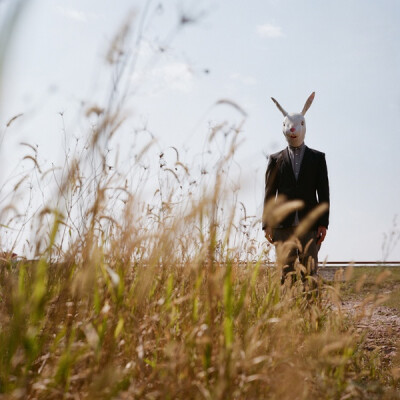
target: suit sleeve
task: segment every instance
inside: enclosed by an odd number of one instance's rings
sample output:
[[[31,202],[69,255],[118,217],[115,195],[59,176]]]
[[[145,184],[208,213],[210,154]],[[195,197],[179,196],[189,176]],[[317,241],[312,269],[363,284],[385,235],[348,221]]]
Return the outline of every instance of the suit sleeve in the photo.
[[[275,198],[277,190],[277,163],[276,158],[270,157],[267,168],[265,176],[265,186],[264,205],[262,223],[262,228],[264,231],[267,227],[265,220],[265,208],[266,204],[271,198]]]
[[[327,203],[330,207],[330,203],[329,182],[325,154],[322,155],[320,162],[319,175],[318,173],[317,191],[319,203]],[[318,221],[318,225],[328,228],[329,222],[329,207],[327,212],[322,215]]]

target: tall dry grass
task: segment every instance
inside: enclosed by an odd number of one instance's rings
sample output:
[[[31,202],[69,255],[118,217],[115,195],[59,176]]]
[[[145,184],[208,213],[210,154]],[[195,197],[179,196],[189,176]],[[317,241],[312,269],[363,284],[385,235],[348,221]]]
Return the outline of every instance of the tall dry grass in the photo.
[[[320,280],[307,289],[300,280],[292,285],[281,285],[279,269],[265,268],[269,250],[253,238],[259,223],[258,218],[248,216],[244,205],[239,203],[227,184],[238,144],[238,136],[246,116],[236,104],[225,100],[220,103],[234,107],[243,116],[241,122],[228,128],[223,123],[211,129],[208,135],[210,145],[218,141],[220,151],[209,166],[186,164],[177,148],[158,152],[157,188],[150,197],[144,188],[151,177],[148,167],[142,162],[154,144],[152,139],[138,150],[128,176],[115,159],[111,169],[109,156],[104,150],[121,128],[125,117],[120,100],[112,90],[105,107],[90,106],[85,115],[96,118],[95,127],[86,138],[84,144],[69,154],[58,173],[41,169],[35,147],[29,147],[26,160],[31,162],[40,183],[50,176],[56,187],[32,219],[33,238],[29,245],[35,255],[35,261],[5,259],[0,267],[0,393],[3,398],[38,399],[77,398],[156,399],[244,399],[377,398],[394,396],[398,381],[381,367],[379,357],[362,350],[362,340],[352,329],[351,322],[340,310],[340,294],[337,287],[324,285]],[[286,211],[270,206],[270,217],[280,219]],[[13,208],[7,203],[0,214],[6,223]],[[176,155],[167,160],[166,151]],[[124,27],[118,41],[128,30]]]
[[[340,296],[338,288],[325,285],[320,281],[307,288],[300,280],[293,285],[280,285],[280,270],[266,267],[264,250],[251,241],[250,233],[258,228],[258,221],[250,219],[235,202],[229,205],[223,185],[227,170],[234,157],[239,129],[234,129],[226,137],[226,148],[204,184],[195,185],[189,168],[178,157],[171,169],[164,159],[160,153],[159,186],[151,203],[117,183],[122,177],[107,168],[107,163],[100,157],[102,168],[95,178],[83,176],[89,156],[75,158],[65,167],[64,179],[58,186],[59,208],[44,208],[37,216],[40,228],[37,235],[35,261],[5,261],[0,268],[1,299],[0,304],[0,392],[11,398],[170,398],[210,398],[214,399],[243,398],[363,398],[394,393],[397,381],[381,368],[379,357],[362,350],[362,340],[355,334],[347,317],[340,312]],[[123,201],[121,207],[109,202],[106,194],[110,191]],[[273,218],[284,217],[279,205],[270,209]],[[190,187],[192,195],[180,196],[181,187]],[[41,222],[49,215],[52,222],[48,228]],[[84,188],[92,185],[91,195],[85,196]],[[94,153],[97,145],[95,140],[88,151]]]

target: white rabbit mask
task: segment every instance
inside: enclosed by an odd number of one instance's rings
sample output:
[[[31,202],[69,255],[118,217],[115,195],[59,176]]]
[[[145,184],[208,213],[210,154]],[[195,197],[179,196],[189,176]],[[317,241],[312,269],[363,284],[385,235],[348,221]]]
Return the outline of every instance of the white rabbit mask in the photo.
[[[278,108],[282,113],[285,117],[283,123],[283,133],[289,145],[293,147],[298,147],[302,145],[304,141],[306,130],[306,125],[304,116],[307,111],[310,107],[314,99],[315,93],[314,91],[309,97],[306,102],[301,113],[292,113],[288,114],[274,98],[271,98]]]

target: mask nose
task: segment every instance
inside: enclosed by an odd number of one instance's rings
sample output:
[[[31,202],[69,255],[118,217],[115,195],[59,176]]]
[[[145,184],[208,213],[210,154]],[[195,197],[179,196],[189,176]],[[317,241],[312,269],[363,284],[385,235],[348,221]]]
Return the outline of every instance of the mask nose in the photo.
[[[295,132],[296,129],[293,127],[290,129],[290,133],[291,131],[292,133]]]

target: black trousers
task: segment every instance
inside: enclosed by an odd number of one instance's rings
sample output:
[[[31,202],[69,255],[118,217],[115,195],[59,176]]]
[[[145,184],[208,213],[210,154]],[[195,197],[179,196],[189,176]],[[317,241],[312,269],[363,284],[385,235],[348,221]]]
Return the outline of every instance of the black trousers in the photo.
[[[288,273],[295,271],[295,263],[298,258],[301,265],[305,267],[306,271],[302,271],[302,277],[309,275],[316,275],[318,268],[318,252],[321,246],[317,244],[317,231],[313,230],[308,232],[301,237],[294,237],[295,227],[291,227],[289,228],[277,228],[273,230],[273,239],[276,249],[277,262],[283,269],[283,281]]]

